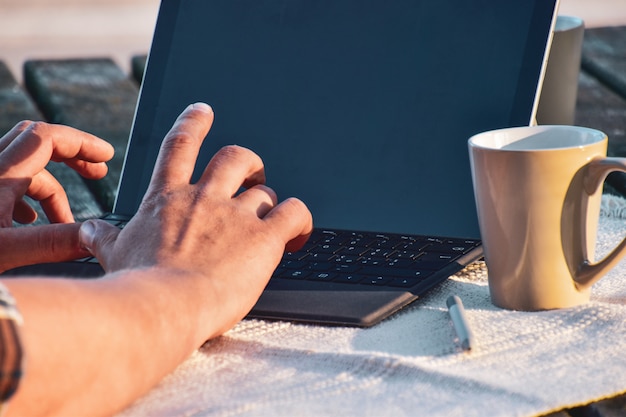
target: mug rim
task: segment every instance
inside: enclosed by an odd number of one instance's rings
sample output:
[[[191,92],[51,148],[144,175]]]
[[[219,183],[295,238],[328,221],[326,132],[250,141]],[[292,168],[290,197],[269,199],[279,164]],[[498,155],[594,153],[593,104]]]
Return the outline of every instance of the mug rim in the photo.
[[[581,126],[567,125],[536,125],[532,126],[522,126],[502,128],[480,132],[470,137],[468,141],[469,148],[475,148],[489,150],[516,152],[537,152],[556,151],[575,148],[583,148],[595,145],[608,139],[607,134],[600,130]],[[570,142],[552,146],[543,144],[536,147],[532,146],[527,148],[504,148],[507,146],[524,139],[532,138],[532,136],[544,133],[549,131],[568,132],[576,132],[579,136],[572,138]],[[569,137],[563,140],[569,140]]]
[[[580,17],[569,15],[560,15],[560,13],[557,17],[554,30],[556,32],[564,32],[574,30],[584,25],[584,20]]]

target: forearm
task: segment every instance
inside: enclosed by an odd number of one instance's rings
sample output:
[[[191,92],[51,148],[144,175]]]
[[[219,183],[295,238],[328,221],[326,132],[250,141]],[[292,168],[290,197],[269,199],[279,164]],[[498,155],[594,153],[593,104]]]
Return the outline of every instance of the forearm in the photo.
[[[25,375],[16,394],[9,407],[9,415],[107,415],[116,411],[147,391],[192,353],[203,341],[203,336],[211,332],[207,327],[206,306],[211,304],[209,296],[204,304],[200,301],[201,289],[185,287],[201,281],[178,276],[178,271],[152,270],[126,271],[98,280],[36,279],[4,280],[15,298],[24,318],[21,334],[26,356]],[[204,328],[199,325],[202,319]]]
[[[88,220],[68,237],[47,234],[47,248],[58,248],[63,241],[69,251],[53,255],[54,260],[80,257],[84,249],[97,258],[107,271],[119,271],[100,280],[79,280],[40,278],[3,280],[15,298],[24,318],[21,334],[26,358],[25,375],[7,410],[15,415],[111,415],[142,395],[176,367],[207,339],[222,334],[248,313],[262,292],[285,249],[298,250],[312,230],[311,214],[302,202],[292,198],[279,203],[275,192],[265,185],[263,161],[250,150],[236,146],[225,146],[211,159],[200,178],[191,183],[198,153],[213,121],[213,111],[206,104],[196,103],[185,109],[163,141],[150,183],[139,210],[128,225],[121,230],[103,221]],[[89,178],[101,178],[107,170],[101,162],[112,156],[113,148],[88,135],[36,123],[26,132],[26,126],[15,130],[2,140],[16,140],[0,156],[0,165],[30,160],[5,173],[5,178],[34,178],[28,190],[22,183],[9,187],[10,197],[4,207],[0,204],[0,225],[11,226],[13,213],[25,194],[33,194],[46,204],[48,218],[60,220],[59,209],[67,210],[68,204],[48,204],[48,194],[37,194],[32,184],[50,159],[65,161]],[[32,141],[43,134],[51,142],[38,157],[33,156],[32,144],[47,144],[46,140]],[[18,264],[42,261],[41,256],[50,250],[39,250],[33,260],[19,260]],[[30,248],[40,238],[30,236],[21,241]],[[24,220],[33,220],[33,211],[27,209],[19,216]],[[0,258],[0,269],[15,266],[12,259],[3,263]],[[167,270],[159,268],[138,269],[147,265],[168,266]],[[19,246],[14,237],[7,245]]]

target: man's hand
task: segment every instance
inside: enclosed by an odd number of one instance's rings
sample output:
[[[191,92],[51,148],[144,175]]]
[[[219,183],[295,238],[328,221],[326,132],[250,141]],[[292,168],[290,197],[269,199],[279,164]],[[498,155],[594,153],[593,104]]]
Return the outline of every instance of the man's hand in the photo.
[[[291,198],[278,204],[277,197],[272,189],[264,185],[265,175],[261,159],[251,151],[237,146],[229,146],[222,149],[214,156],[196,184],[190,182],[200,147],[212,124],[213,112],[209,106],[199,103],[188,107],[180,116],[163,142],[150,185],[137,214],[121,232],[103,221],[87,221],[81,228],[81,241],[100,261],[108,273],[130,269],[154,270],[157,277],[166,270],[165,287],[187,288],[186,303],[200,303],[206,306],[206,322],[216,326],[207,331],[206,338],[221,334],[246,315],[260,295],[286,248],[296,250],[304,243],[313,228],[311,214],[301,201]],[[241,186],[247,190],[237,194]]]
[[[12,228],[12,220],[26,224],[34,222],[37,217],[35,210],[24,200],[24,196],[28,196],[39,202],[51,223],[73,223],[74,219],[65,193],[61,185],[45,168],[50,161],[63,162],[87,178],[98,179],[106,175],[107,169],[105,162],[113,157],[113,149],[110,144],[87,133],[65,126],[26,121],[20,123],[0,139],[0,241],[4,243],[0,255],[0,272],[15,267],[34,263],[62,261],[88,255],[78,244],[78,224],[62,224],[20,228]]]
[[[138,398],[179,365],[206,340],[223,333],[249,312],[261,293],[286,248],[296,250],[312,230],[311,215],[302,202],[292,198],[278,204],[276,194],[263,183],[265,179],[261,159],[249,150],[235,146],[226,147],[216,154],[197,183],[190,183],[198,152],[213,120],[212,110],[204,104],[196,104],[184,111],[164,140],[149,189],[136,216],[121,232],[103,221],[87,221],[80,227],[80,244],[97,256],[107,271],[103,278],[86,280],[29,277],[4,281],[16,300],[24,318],[21,332],[28,368],[8,410],[16,415],[78,415],[93,414],[112,415]]]

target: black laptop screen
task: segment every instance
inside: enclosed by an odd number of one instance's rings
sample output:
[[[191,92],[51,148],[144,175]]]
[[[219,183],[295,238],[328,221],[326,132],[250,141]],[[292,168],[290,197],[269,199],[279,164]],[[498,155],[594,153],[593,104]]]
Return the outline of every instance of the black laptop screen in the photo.
[[[212,105],[216,118],[197,165],[202,168],[213,153],[226,143],[251,147],[265,161],[268,183],[281,197],[298,196],[311,208],[316,226],[375,231],[477,237],[478,232],[466,143],[471,135],[487,129],[530,124],[556,0],[436,0],[327,0],[163,0],[114,212],[134,214],[147,186],[159,145],[175,118],[190,102],[203,101]]]

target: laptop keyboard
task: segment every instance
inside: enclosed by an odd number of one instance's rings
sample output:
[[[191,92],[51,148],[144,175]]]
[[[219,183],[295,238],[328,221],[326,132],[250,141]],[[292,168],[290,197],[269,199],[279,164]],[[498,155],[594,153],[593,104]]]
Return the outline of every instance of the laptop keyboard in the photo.
[[[315,229],[307,242],[300,251],[285,253],[271,280],[301,280],[386,287],[409,288],[416,286],[436,272],[441,270],[480,245],[480,239],[458,239],[427,236],[355,232],[331,229]],[[118,227],[123,228],[127,219],[110,214],[103,219]],[[97,262],[96,258],[86,258],[83,262]]]
[[[390,234],[364,233],[335,230],[315,229],[305,246],[298,252],[286,253],[274,274],[272,279],[323,281],[363,285],[408,288],[415,286],[436,272],[442,269],[480,245],[480,240],[442,238],[436,237]]]

